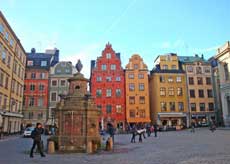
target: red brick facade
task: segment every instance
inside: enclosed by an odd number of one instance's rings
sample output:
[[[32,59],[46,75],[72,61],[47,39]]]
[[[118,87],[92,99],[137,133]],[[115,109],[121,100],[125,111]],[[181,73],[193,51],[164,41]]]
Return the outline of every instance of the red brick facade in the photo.
[[[124,71],[121,65],[120,54],[115,52],[112,48],[111,44],[108,43],[102,53],[102,56],[97,58],[96,65],[91,66],[91,85],[90,87],[92,96],[95,97],[95,102],[98,108],[102,113],[100,121],[101,127],[106,128],[107,123],[110,122],[118,129],[124,129],[125,123],[125,86]]]

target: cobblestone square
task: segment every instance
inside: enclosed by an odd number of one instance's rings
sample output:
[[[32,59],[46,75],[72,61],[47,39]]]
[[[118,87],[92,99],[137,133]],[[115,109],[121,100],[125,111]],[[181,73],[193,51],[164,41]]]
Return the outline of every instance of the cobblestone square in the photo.
[[[29,158],[28,152],[31,146],[32,140],[28,138],[15,137],[11,137],[0,141],[0,164],[21,164],[25,163],[27,164],[31,163],[68,164],[85,164],[83,163],[92,164],[167,164],[229,164],[230,158],[230,141],[229,143],[230,130],[217,130],[213,133],[206,129],[196,129],[196,133],[192,133],[188,130],[168,132],[160,132],[157,138],[152,136],[145,139],[144,138],[142,143],[130,143],[131,135],[115,135],[115,147],[113,152],[108,152],[102,151],[96,154],[91,155],[85,154],[57,154],[51,155],[47,154],[46,158],[41,158],[37,153],[33,159]]]

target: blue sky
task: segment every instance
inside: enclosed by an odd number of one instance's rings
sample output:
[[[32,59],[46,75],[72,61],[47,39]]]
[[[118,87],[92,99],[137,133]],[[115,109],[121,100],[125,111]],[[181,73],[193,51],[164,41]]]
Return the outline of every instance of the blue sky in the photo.
[[[88,78],[90,69],[90,61],[100,55],[107,42],[111,43],[115,51],[121,53],[122,65],[125,66],[132,54],[137,53],[142,56],[149,69],[153,69],[153,62],[156,57],[161,54],[172,52],[178,53],[178,55],[185,55],[204,54],[205,58],[209,58],[216,53],[216,49],[230,39],[230,23],[229,19],[230,15],[229,9],[230,1],[226,0],[118,0],[114,1],[110,0],[99,0],[95,1],[85,0],[13,0],[0,0],[0,8],[20,40],[27,52],[34,46],[37,51],[44,52],[46,48],[57,47],[60,51],[60,59],[71,61],[76,64],[77,59],[81,59],[84,65],[83,72]]]

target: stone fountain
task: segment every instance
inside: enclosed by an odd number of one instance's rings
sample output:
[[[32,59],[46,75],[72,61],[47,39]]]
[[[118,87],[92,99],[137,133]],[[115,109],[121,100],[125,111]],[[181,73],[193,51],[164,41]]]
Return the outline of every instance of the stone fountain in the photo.
[[[73,77],[69,79],[69,95],[61,95],[61,101],[57,105],[55,111],[55,115],[57,119],[58,123],[58,129],[57,134],[59,151],[64,152],[85,152],[89,153],[97,151],[97,146],[100,142],[99,125],[98,121],[99,119],[100,113],[96,107],[92,97],[90,95],[87,90],[88,79],[85,78],[80,72],[83,67],[79,59],[77,65],[76,63],[76,68],[78,72]]]

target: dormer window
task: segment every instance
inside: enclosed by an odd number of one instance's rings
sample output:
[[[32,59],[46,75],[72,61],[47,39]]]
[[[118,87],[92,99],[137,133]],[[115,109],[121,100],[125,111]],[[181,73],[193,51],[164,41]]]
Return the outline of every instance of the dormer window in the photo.
[[[41,66],[43,67],[47,66],[47,61],[41,61]]]
[[[27,61],[27,66],[33,66],[33,62],[34,61],[31,60]]]

